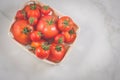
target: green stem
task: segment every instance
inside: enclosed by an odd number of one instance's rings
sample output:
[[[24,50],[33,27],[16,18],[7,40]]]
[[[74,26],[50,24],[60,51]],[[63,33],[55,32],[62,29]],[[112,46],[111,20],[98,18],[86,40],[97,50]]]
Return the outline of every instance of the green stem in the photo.
[[[50,46],[50,45],[47,44],[49,43],[43,43],[42,45],[42,49],[47,50],[49,50]]]
[[[70,35],[74,34],[74,30],[72,28],[69,32]]]
[[[48,10],[49,8],[49,6],[43,6],[44,11],[45,10]]]
[[[30,9],[35,10],[36,8],[36,3],[34,1],[33,5],[30,5]]]
[[[30,24],[33,24],[34,23],[34,19],[35,18],[31,17],[29,19]]]
[[[58,40],[59,45],[60,44],[63,43],[63,38],[61,36]]]
[[[54,48],[56,49],[54,50],[61,51],[61,49],[62,47],[58,45]]]
[[[47,20],[46,22],[50,25],[52,25],[54,21],[52,20]]]
[[[24,16],[25,17],[26,17],[26,13],[25,10],[22,10],[21,12]]]
[[[32,51],[35,51],[36,48],[35,47],[31,47]]]
[[[66,26],[70,25],[69,24],[69,21],[65,20],[64,20],[63,24]]]
[[[42,36],[42,33],[40,32],[37,33],[39,34],[37,35]]]
[[[25,27],[22,32],[25,34],[27,34],[31,31],[26,27]]]

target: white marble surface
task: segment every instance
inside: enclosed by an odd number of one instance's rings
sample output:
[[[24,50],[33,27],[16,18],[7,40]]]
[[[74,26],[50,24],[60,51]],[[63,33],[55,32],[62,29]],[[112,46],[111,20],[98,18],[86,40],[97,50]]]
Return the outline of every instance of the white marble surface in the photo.
[[[50,5],[51,6],[55,8],[61,12],[72,17],[75,22],[80,26],[77,39],[75,43],[72,47],[68,54],[65,58],[63,62],[61,62],[61,64],[54,66],[37,60],[30,55],[20,47],[12,41],[8,35],[8,29],[15,14],[16,10],[23,6],[24,2],[28,1],[26,0],[1,0],[0,7],[0,60],[0,80],[120,80],[120,76],[119,78],[120,72],[120,9],[119,11],[120,5],[120,0],[68,0],[40,0],[40,1]]]

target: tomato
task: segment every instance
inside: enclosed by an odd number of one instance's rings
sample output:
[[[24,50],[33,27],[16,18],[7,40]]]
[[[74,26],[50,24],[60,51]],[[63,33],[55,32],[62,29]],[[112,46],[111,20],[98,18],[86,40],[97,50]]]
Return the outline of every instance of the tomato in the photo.
[[[56,37],[55,35],[54,42],[60,44],[64,42],[64,35],[62,34],[58,34]]]
[[[31,31],[30,38],[32,41],[40,41],[42,35],[41,32],[37,31],[33,31],[32,33]]]
[[[48,57],[50,53],[50,49],[48,44],[42,44],[42,46],[41,46],[37,48],[36,48],[35,52],[36,56],[40,58],[40,59],[44,59],[48,58]]]
[[[37,24],[38,20],[38,18],[34,17],[29,17],[28,21],[30,25],[35,26]]]
[[[35,49],[39,47],[44,43],[46,42],[43,40],[42,40],[35,42],[36,41],[32,41],[30,47],[31,45],[32,50],[35,51]]]
[[[63,34],[65,38],[65,42],[68,43],[73,43],[76,38],[76,33],[74,29],[72,28],[71,30],[64,32],[61,33]]]
[[[43,36],[48,39],[48,38],[52,38],[56,36],[59,32],[58,28],[57,30],[57,25],[56,24],[53,16],[47,15],[49,16],[43,16],[39,21],[37,25],[37,30],[43,33]]]
[[[33,51],[35,51],[36,48],[40,46],[40,41],[36,42],[31,42],[31,45],[30,45]]]
[[[18,10],[16,14],[16,19],[26,19],[26,12],[23,10]]]
[[[61,17],[58,21],[58,29],[61,31],[70,31],[68,30],[72,29],[72,27],[74,24],[71,18],[67,16],[65,16]]]
[[[44,6],[41,8],[41,12],[43,15],[47,15],[52,11],[50,7],[48,6]]]
[[[32,4],[26,5],[24,8],[24,9],[27,13],[28,9],[29,11],[31,7],[33,5],[35,5],[36,8],[40,10],[41,8],[42,7],[38,4],[34,3]]]
[[[51,52],[48,58],[47,59],[53,62],[57,63],[61,61],[65,55],[66,51],[65,46],[62,44],[57,44],[53,43],[51,46],[50,51],[51,49]]]
[[[12,26],[11,31],[13,35],[15,40],[16,40],[20,43],[24,45],[26,45],[30,43],[31,41],[29,36],[31,31],[32,32],[33,31],[33,27],[28,24],[26,20],[17,20],[17,22],[16,20]]]
[[[39,18],[40,16],[41,15],[39,6],[36,4],[29,4],[31,5],[27,5],[24,9],[26,11],[28,19],[30,17],[35,17]]]

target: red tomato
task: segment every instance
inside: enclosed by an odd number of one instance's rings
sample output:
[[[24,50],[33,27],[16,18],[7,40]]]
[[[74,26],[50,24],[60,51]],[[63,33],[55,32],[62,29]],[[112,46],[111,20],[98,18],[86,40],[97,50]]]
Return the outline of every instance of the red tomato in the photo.
[[[30,25],[35,26],[37,24],[38,20],[38,18],[34,17],[29,17],[28,21]]]
[[[24,45],[26,45],[30,43],[31,41],[29,36],[31,31],[33,31],[33,27],[28,24],[26,20],[17,20],[17,22],[16,20],[12,26],[11,31],[15,39],[16,40],[20,43]]]
[[[41,32],[37,31],[33,31],[32,33],[31,31],[30,38],[32,41],[40,41],[42,35]]]
[[[50,56],[49,54],[48,60],[52,61],[53,62],[57,63],[61,61],[65,55],[66,51],[65,46],[62,44],[52,44],[51,47],[50,51],[51,50]]]
[[[58,21],[58,29],[61,31],[70,31],[68,30],[72,29],[72,27],[74,24],[71,18],[67,16],[65,16],[61,17]]]
[[[68,43],[73,43],[76,38],[76,33],[74,29],[72,28],[71,30],[64,32],[61,33],[63,34],[65,38],[65,42]]]
[[[30,17],[35,17],[39,18],[41,14],[40,11],[40,7],[36,4],[31,4],[26,6],[25,6],[24,10],[26,11],[28,19]]]
[[[50,7],[48,6],[44,6],[41,8],[41,12],[43,15],[47,15],[52,11]]]
[[[49,45],[45,44],[42,44],[42,46],[38,47],[35,51],[36,56],[40,58],[40,59],[44,59],[48,58],[48,57],[50,53]]]
[[[36,8],[40,10],[41,8],[41,6],[40,5],[35,3],[36,4],[30,4],[25,6],[24,9],[26,11],[30,10],[30,6],[35,5]]]
[[[55,23],[54,19],[53,21],[54,17],[49,15],[47,16],[43,16],[39,21],[37,25],[37,30],[43,33],[43,36],[46,38],[52,38],[56,36],[59,32],[59,31],[56,26],[57,26]]]
[[[26,12],[23,10],[18,10],[16,14],[16,19],[26,19]]]
[[[54,42],[60,44],[64,42],[64,35],[63,34],[59,34],[54,38]]]

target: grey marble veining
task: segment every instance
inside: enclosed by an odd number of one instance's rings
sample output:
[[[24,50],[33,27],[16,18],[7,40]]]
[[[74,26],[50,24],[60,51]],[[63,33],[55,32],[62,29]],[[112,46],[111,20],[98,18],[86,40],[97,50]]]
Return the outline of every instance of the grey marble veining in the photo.
[[[11,1],[2,0],[0,4],[0,22],[1,26],[0,33],[0,80],[67,80],[116,80],[120,80],[120,68],[119,70],[120,64],[120,26],[120,9],[119,11],[120,5],[119,6],[120,1],[118,0],[69,0],[71,1],[65,0],[39,0],[42,2],[48,4],[53,7],[60,11],[62,13],[71,16],[74,21],[80,26],[80,28],[77,33],[78,35],[77,39],[71,49],[65,57],[64,61],[62,62],[58,65],[54,66],[35,59],[34,57],[30,55],[20,47],[12,41],[8,35],[8,30],[12,21],[17,10],[21,8],[27,0],[9,0]]]

